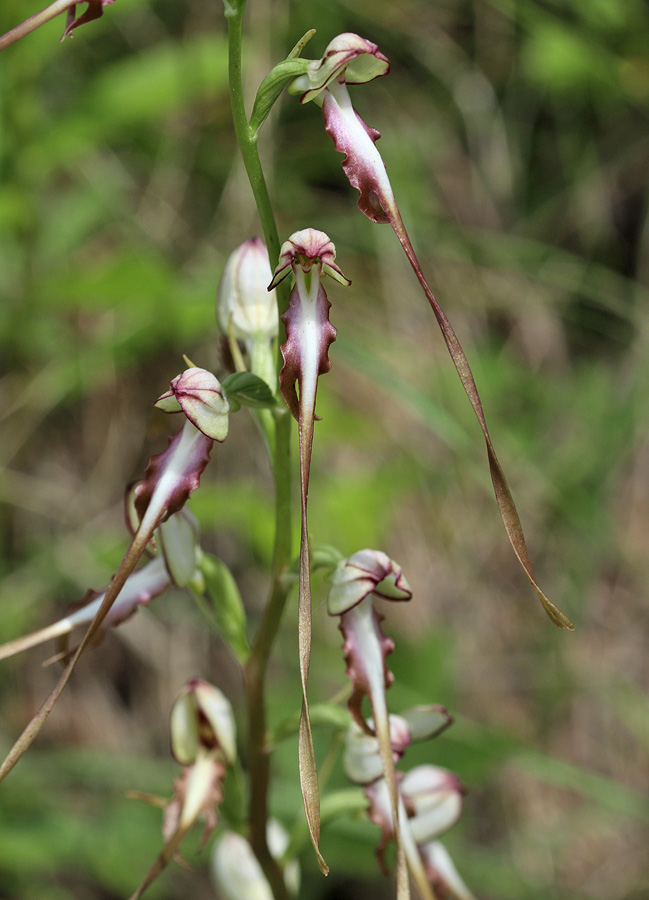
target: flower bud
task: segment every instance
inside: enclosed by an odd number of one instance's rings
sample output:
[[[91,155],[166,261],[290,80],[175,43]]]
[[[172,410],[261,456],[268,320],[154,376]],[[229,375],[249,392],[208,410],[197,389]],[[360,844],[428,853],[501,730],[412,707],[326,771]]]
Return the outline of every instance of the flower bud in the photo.
[[[266,289],[272,275],[268,254],[265,244],[260,238],[254,238],[245,242],[230,255],[219,286],[217,302],[217,312],[219,325],[223,333],[228,335],[231,331],[235,339],[243,341],[248,347],[252,341],[259,338],[269,341],[276,337],[278,332],[277,305],[275,293]]]
[[[216,844],[212,859],[212,872],[219,895],[225,900],[273,900],[273,894],[249,842],[239,834],[230,831],[223,834]],[[282,826],[275,820],[268,821],[267,834],[267,842],[272,856],[278,860],[288,847],[288,838]],[[285,882],[290,894],[296,895],[299,887],[300,875],[298,861],[292,860],[285,868]]]

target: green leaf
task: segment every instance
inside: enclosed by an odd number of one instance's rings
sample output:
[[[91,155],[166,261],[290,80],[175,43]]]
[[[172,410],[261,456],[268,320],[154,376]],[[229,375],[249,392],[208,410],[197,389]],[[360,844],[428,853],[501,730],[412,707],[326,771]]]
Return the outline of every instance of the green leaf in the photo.
[[[205,580],[205,590],[211,604],[211,613],[220,632],[234,653],[242,664],[246,662],[249,652],[249,645],[246,634],[246,617],[243,602],[236,583],[229,569],[222,561],[208,553],[204,553],[200,562],[200,568]]]
[[[239,404],[254,408],[272,408],[278,405],[267,383],[257,376],[248,372],[238,372],[227,377],[221,384],[229,403],[237,408]]]

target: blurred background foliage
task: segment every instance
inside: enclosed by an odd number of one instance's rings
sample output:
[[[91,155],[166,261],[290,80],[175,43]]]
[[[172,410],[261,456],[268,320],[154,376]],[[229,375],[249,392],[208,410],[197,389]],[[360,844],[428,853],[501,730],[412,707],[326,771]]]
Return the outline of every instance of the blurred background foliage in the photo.
[[[577,625],[575,634],[559,633],[548,623],[514,560],[492,498],[481,436],[430,314],[392,234],[362,218],[317,110],[286,96],[267,122],[260,142],[282,235],[310,225],[329,232],[352,289],[329,289],[338,335],[331,374],[321,381],[309,521],[315,541],[335,543],[346,554],[366,546],[380,546],[401,563],[416,593],[408,609],[389,610],[385,629],[397,638],[391,708],[441,701],[456,715],[456,725],[434,743],[410,750],[406,764],[429,760],[453,768],[469,788],[463,820],[446,840],[465,878],[483,900],[640,900],[649,896],[648,720],[649,422],[648,341],[649,7],[641,0],[373,0],[371,6],[336,0],[249,0],[246,79],[250,101],[264,73],[312,26],[318,30],[306,55],[318,57],[332,36],[352,29],[374,40],[393,63],[390,76],[352,90],[360,114],[383,133],[380,146],[414,244],[472,363],[497,448],[517,501],[540,584]],[[50,621],[87,590],[105,585],[127,544],[121,509],[123,491],[174,428],[151,404],[183,366],[181,353],[223,376],[227,366],[215,328],[214,295],[228,253],[260,228],[232,134],[226,80],[225,23],[217,0],[121,0],[62,45],[60,19],[0,54],[0,627],[3,640]],[[160,812],[125,797],[129,788],[169,795],[176,769],[168,753],[168,707],[188,676],[213,679],[241,709],[241,678],[225,645],[214,641],[189,598],[176,592],[141,612],[89,654],[33,749],[2,787],[0,807],[0,895],[8,900],[111,900],[130,894],[160,846]],[[201,522],[205,545],[233,568],[254,625],[264,598],[273,517],[269,472],[246,411],[236,416],[191,505]],[[306,850],[303,896],[326,899],[391,895],[373,866],[376,828],[362,821],[338,821],[324,828],[322,845],[333,875],[323,882]],[[40,649],[0,667],[2,748],[8,748],[56,678]],[[326,586],[315,580],[312,700],[333,697],[345,683],[339,634],[322,605]],[[273,724],[299,708],[294,605],[289,611],[271,671]],[[301,819],[294,740],[277,746],[273,810],[290,828]],[[173,867],[150,892],[152,897],[214,898],[204,860],[188,851],[194,874]],[[2,0],[0,29],[4,32],[39,7],[20,0]],[[338,761],[326,787],[345,785]],[[321,760],[330,740],[325,730],[316,733]]]

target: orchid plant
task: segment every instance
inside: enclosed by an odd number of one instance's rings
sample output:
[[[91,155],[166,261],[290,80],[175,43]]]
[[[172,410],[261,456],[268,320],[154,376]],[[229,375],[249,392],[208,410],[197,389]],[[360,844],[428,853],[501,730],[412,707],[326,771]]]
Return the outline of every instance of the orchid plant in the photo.
[[[154,404],[164,413],[181,413],[185,421],[164,452],[152,457],[140,482],[126,494],[126,518],[132,537],[118,571],[103,593],[89,592],[82,604],[53,624],[1,646],[0,659],[87,628],[74,650],[58,647],[66,668],[0,768],[2,780],[37,736],[85,650],[106,631],[173,586],[215,599],[217,628],[229,643],[246,680],[247,737],[238,753],[232,709],[221,691],[198,678],[184,687],[171,712],[172,753],[183,768],[170,801],[162,801],[164,847],[131,899],[137,899],[178,853],[183,838],[200,817],[205,821],[204,842],[218,826],[226,770],[232,766],[247,783],[247,813],[242,821],[225,821],[214,846],[212,871],[218,890],[225,898],[283,900],[299,891],[293,844],[269,815],[270,743],[266,716],[268,663],[289,598],[297,585],[297,649],[301,682],[301,709],[297,726],[299,779],[308,829],[321,872],[329,871],[320,847],[321,808],[308,694],[312,623],[311,573],[316,564],[329,572],[328,612],[340,618],[344,656],[352,686],[347,712],[340,711],[335,728],[346,739],[342,765],[350,781],[363,789],[337,815],[364,811],[382,830],[377,854],[382,871],[388,871],[384,852],[389,841],[396,844],[396,897],[407,900],[413,884],[419,898],[473,898],[438,839],[460,816],[463,791],[457,776],[430,763],[403,774],[397,768],[410,742],[435,737],[452,722],[445,708],[436,705],[391,714],[386,693],[393,679],[385,661],[395,645],[383,632],[375,601],[410,602],[413,593],[399,565],[380,550],[361,550],[349,556],[335,548],[313,548],[308,525],[309,475],[314,444],[318,382],[330,370],[329,348],[336,338],[324,278],[347,288],[350,284],[337,263],[333,240],[314,226],[294,231],[281,245],[257,148],[262,124],[284,89],[322,107],[325,124],[351,185],[358,190],[358,209],[374,223],[389,223],[403,248],[436,319],[484,436],[495,495],[514,552],[553,623],[564,628],[573,627],[536,583],[516,508],[494,449],[473,375],[458,339],[429,286],[409,238],[376,143],[380,133],[363,122],[352,105],[347,88],[389,74],[389,61],[371,41],[348,32],[332,39],[321,59],[308,60],[300,56],[312,33],[307,33],[261,83],[250,117],[243,104],[241,61],[245,0],[224,0],[229,37],[229,83],[234,126],[257,206],[264,239],[253,238],[231,253],[218,293],[218,318],[236,373],[220,378],[190,362]],[[214,445],[227,439],[231,415],[247,405],[259,427],[275,481],[275,532],[269,592],[261,620],[249,644],[244,609],[236,585],[222,563],[202,550],[198,525],[186,505],[208,462]],[[60,0],[0,39],[1,49],[63,11],[67,16],[65,35],[98,16],[113,0],[91,0],[85,13],[76,17],[77,2]],[[299,440],[300,546],[296,559],[292,542],[291,419],[296,419]]]

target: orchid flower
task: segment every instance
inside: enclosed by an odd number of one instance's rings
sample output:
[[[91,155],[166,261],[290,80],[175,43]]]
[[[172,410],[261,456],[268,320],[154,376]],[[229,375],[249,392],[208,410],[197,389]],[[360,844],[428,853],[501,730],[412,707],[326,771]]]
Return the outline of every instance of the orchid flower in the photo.
[[[282,246],[277,267],[269,289],[273,289],[293,271],[295,283],[290,295],[288,309],[281,317],[286,329],[287,340],[281,348],[284,364],[279,376],[280,390],[292,414],[298,422],[300,454],[301,512],[301,534],[298,623],[300,670],[302,689],[302,706],[299,733],[299,763],[301,787],[309,830],[320,868],[326,873],[327,867],[319,851],[319,794],[307,696],[307,685],[311,648],[311,614],[310,563],[307,516],[307,502],[318,377],[330,370],[328,350],[337,333],[329,319],[330,304],[321,283],[323,276],[328,275],[343,285],[350,283],[335,262],[335,247],[325,233],[312,229],[307,229],[293,234]],[[299,382],[299,399],[296,387]]]
[[[222,783],[228,766],[234,762],[236,755],[236,734],[232,707],[220,690],[200,679],[194,679],[187,683],[174,703],[170,716],[171,748],[175,759],[184,767],[182,775],[174,782],[174,795],[165,808],[163,822],[164,847],[140,885],[129,900],[137,900],[177,853],[182,840],[201,815],[205,821],[205,828],[201,843],[202,848],[216,826],[218,819],[218,807],[222,799]]]
[[[57,16],[66,11],[66,25],[61,40],[72,34],[73,30],[86,23],[99,18],[103,15],[103,6],[113,5],[114,0],[83,0],[87,5],[86,11],[76,17],[77,7],[81,5],[81,0],[55,0],[48,7],[33,15],[19,25],[0,37],[0,50],[2,50]]]
[[[331,586],[327,601],[329,615],[340,615],[340,628],[344,639],[343,650],[347,666],[347,673],[352,682],[352,693],[347,705],[354,720],[361,729],[370,735],[376,734],[380,751],[382,770],[391,797],[394,821],[398,822],[398,793],[390,731],[386,691],[394,679],[387,667],[386,656],[394,650],[394,642],[382,633],[381,618],[373,606],[373,596],[393,601],[407,601],[412,597],[412,592],[399,566],[384,553],[373,550],[363,550],[340,562],[331,577]],[[398,900],[409,897],[409,886],[403,849],[397,828],[396,832],[397,854],[397,890]],[[362,699],[368,696],[373,718],[373,727],[369,726],[362,714]]]
[[[81,655],[93,638],[108,615],[140,558],[149,545],[157,528],[174,513],[180,510],[193,490],[199,485],[200,477],[208,461],[213,441],[223,441],[227,435],[229,405],[215,376],[203,369],[191,367],[172,381],[169,389],[155,404],[166,412],[183,412],[186,418],[183,429],[170,439],[167,450],[149,460],[144,479],[134,490],[134,512],[137,524],[132,540],[119,568],[105,592],[85,635],[50,694],[10,751],[0,769],[0,781],[6,776],[35,738],[68,681]]]
[[[309,62],[306,73],[296,78],[288,88],[291,93],[299,93],[301,104],[313,100],[322,106],[326,132],[333,138],[336,150],[344,155],[342,167],[350,182],[359,192],[358,207],[374,223],[390,223],[402,246],[437,320],[448,350],[479,423],[486,443],[491,477],[497,502],[510,542],[520,563],[549,617],[559,627],[573,629],[572,624],[543,593],[535,578],[517,510],[503,471],[497,458],[487,426],[483,408],[468,361],[456,335],[427,282],[401,217],[385,167],[376,145],[380,132],[366,125],[353,108],[347,88],[348,84],[364,83],[389,72],[389,62],[373,43],[353,33],[345,33],[334,38],[328,46],[322,59]]]
[[[446,851],[439,852],[436,838],[455,824],[461,814],[463,789],[457,777],[446,769],[431,765],[418,766],[404,775],[397,775],[397,814],[395,818],[390,788],[382,773],[382,757],[377,737],[367,734],[355,720],[347,732],[344,757],[344,768],[349,780],[364,786],[370,805],[368,812],[370,820],[381,828],[381,837],[377,852],[377,860],[382,871],[386,871],[384,856],[387,843],[398,836],[393,823],[398,822],[398,833],[410,873],[423,898],[445,896],[444,891],[461,900],[474,899],[455,871],[447,854],[447,863],[434,864],[433,859],[440,861]],[[391,748],[395,764],[399,762],[410,743],[435,737],[451,723],[451,718],[443,706],[416,707],[400,716],[390,715],[389,720]]]
[[[273,900],[273,893],[249,842],[237,832],[227,831],[219,838],[215,846],[212,857],[212,869],[213,879],[219,895],[224,900]],[[284,855],[289,843],[289,837],[278,821],[270,818],[267,824],[267,841],[271,855],[278,860]],[[300,870],[297,860],[291,860],[284,869],[284,877],[287,889],[291,896],[297,896],[300,880]]]

